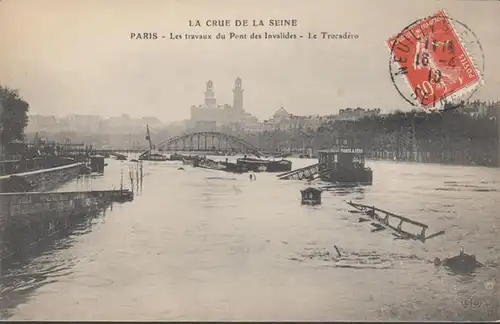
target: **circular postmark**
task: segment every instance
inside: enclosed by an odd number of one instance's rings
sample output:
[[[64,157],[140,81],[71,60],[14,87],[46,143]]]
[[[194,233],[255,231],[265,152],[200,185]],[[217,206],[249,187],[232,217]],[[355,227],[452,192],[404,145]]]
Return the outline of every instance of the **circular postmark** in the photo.
[[[466,101],[470,99],[483,83],[484,63],[484,54],[482,46],[478,38],[472,30],[465,24],[448,16],[445,11],[441,10],[434,15],[415,21],[403,29],[398,35],[387,40],[386,44],[390,50],[389,71],[392,83],[402,98],[411,105],[429,111],[444,111],[460,107]]]

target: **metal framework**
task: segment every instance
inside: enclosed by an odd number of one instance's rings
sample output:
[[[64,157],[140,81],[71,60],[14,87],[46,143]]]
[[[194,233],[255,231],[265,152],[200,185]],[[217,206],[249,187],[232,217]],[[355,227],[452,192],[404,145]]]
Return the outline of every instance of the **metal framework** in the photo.
[[[265,155],[258,148],[246,141],[235,136],[219,132],[195,132],[193,133],[188,133],[170,138],[155,145],[156,149],[163,151],[199,151],[208,152],[212,151],[223,152],[227,152],[248,153],[253,154],[259,157]]]

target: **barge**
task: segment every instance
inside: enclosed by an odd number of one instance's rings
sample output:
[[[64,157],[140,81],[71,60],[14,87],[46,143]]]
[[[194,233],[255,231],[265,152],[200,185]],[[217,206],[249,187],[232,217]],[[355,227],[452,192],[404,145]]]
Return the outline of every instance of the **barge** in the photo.
[[[165,156],[161,154],[157,153],[154,153],[149,152],[145,153],[140,156],[139,156],[138,160],[147,161],[168,161],[169,159]]]
[[[247,167],[244,165],[235,163],[227,162],[222,162],[220,163],[226,167],[224,171],[235,173],[245,173],[249,171]]]
[[[244,166],[250,171],[257,172],[284,172],[291,171],[292,167],[292,162],[288,160],[283,159],[275,161],[276,160],[267,160],[251,158],[244,157],[237,159],[237,164]]]
[[[373,179],[373,173],[371,169],[365,166],[365,158],[363,150],[359,148],[335,147],[330,149],[319,151],[319,174],[320,179],[327,182],[343,184],[349,184],[372,185]]]
[[[229,162],[228,162],[226,158],[226,162],[219,162],[212,160],[204,158],[199,158],[192,161],[194,162],[193,167],[199,167],[203,168],[234,173],[243,173],[248,172],[248,168],[246,166]]]

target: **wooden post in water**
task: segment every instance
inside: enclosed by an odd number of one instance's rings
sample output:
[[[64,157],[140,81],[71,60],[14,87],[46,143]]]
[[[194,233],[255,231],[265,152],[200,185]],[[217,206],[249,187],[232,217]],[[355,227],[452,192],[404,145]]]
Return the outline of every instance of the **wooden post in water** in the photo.
[[[129,175],[131,186],[132,194],[134,191],[134,184],[133,173],[132,168],[133,167],[129,166]]]
[[[424,227],[423,226],[421,232],[420,237],[422,241],[424,241],[426,237],[426,228]]]
[[[121,173],[120,186],[120,193],[122,196],[123,188],[123,169],[121,169]]]
[[[143,161],[140,161],[140,185],[142,191],[143,175]]]
[[[138,164],[135,164],[136,172],[136,188],[138,192],[139,189],[139,168]]]

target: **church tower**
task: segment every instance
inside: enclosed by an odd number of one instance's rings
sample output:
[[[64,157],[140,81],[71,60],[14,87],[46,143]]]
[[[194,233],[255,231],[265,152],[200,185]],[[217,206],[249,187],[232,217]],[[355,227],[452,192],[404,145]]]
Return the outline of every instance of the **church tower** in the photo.
[[[242,81],[238,76],[235,81],[235,86],[233,90],[233,108],[239,110],[243,110],[243,96]]]
[[[209,108],[215,108],[217,107],[215,94],[213,90],[213,82],[210,80],[209,80],[206,85],[205,98],[205,106]]]

